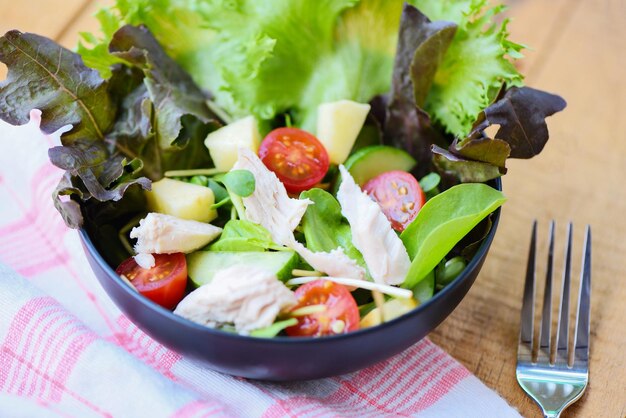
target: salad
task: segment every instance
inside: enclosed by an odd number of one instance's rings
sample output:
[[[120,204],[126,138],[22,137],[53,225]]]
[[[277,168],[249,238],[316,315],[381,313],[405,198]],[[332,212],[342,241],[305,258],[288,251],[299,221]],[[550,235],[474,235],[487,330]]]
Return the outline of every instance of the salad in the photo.
[[[0,38],[0,59],[9,69],[7,80],[0,83],[0,118],[12,124],[26,124],[31,108],[42,110],[41,130],[50,133],[71,124],[61,138],[62,145],[48,150],[51,162],[65,171],[52,199],[69,227],[86,229],[115,271],[143,296],[189,320],[224,331],[269,338],[279,335],[316,337],[341,334],[390,321],[424,303],[461,273],[491,227],[489,215],[507,200],[491,181],[506,173],[507,158],[529,158],[539,153],[549,138],[545,118],[566,107],[561,97],[523,86],[523,77],[513,64],[525,46],[509,40],[506,19],[497,22],[503,6],[488,7],[486,0],[411,1],[355,0],[249,1],[118,0],[115,6],[97,13],[103,29],[100,35],[85,33],[76,53],[38,35],[11,31]]]

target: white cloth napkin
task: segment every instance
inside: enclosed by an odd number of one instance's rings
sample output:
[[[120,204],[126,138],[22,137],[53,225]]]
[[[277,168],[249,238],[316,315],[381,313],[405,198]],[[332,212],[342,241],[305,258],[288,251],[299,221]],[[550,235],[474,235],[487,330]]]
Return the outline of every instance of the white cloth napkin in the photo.
[[[50,197],[61,173],[47,161],[47,148],[58,143],[59,132],[47,137],[38,131],[40,112],[35,110],[28,125],[14,127],[0,121],[0,264],[0,313],[0,417],[160,417],[195,418],[213,416],[277,417],[376,416],[465,417],[519,417],[518,413],[460,364],[426,338],[399,355],[367,369],[343,376],[298,383],[271,383],[248,380],[220,374],[165,348],[138,329],[119,311],[98,284],[86,261],[76,232],[68,229],[54,208]]]

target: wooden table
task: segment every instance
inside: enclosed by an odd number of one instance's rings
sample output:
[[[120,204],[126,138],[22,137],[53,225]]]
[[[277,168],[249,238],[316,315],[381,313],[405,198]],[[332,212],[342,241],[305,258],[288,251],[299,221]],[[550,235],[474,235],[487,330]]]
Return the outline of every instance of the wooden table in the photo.
[[[541,239],[546,238],[549,219],[556,219],[558,244],[563,242],[566,224],[571,219],[575,224],[575,254],[580,254],[584,224],[591,224],[593,229],[593,262],[591,382],[584,398],[564,413],[563,417],[626,417],[626,277],[626,91],[626,0],[509,0],[512,38],[532,46],[521,66],[529,85],[561,94],[569,101],[566,111],[550,119],[551,139],[541,156],[529,161],[512,161],[503,183],[509,200],[503,209],[500,226],[487,261],[475,285],[456,311],[431,336],[432,340],[449,352],[490,387],[497,391],[525,416],[539,416],[538,409],[516,384],[514,371],[523,280],[532,219],[538,219]],[[47,35],[72,48],[76,44],[79,30],[96,30],[97,24],[91,16],[98,6],[87,0],[34,0],[26,2],[0,0],[0,33],[13,28]],[[556,272],[555,286],[560,286],[560,266]],[[574,272],[579,271],[580,259],[576,256]],[[557,254],[562,254],[562,246],[557,246]]]

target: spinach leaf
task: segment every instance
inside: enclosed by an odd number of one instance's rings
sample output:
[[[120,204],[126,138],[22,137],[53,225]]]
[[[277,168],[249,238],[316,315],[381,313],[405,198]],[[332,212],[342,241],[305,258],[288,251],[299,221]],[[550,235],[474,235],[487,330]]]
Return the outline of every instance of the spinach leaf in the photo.
[[[434,197],[423,206],[417,216],[401,234],[401,238],[412,261],[411,266],[402,287],[413,288],[431,272],[452,248],[484,218],[504,203],[506,199],[502,193],[485,184],[473,183],[456,185]]]
[[[268,249],[263,243],[251,238],[236,237],[234,238],[227,238],[221,239],[212,244],[209,248],[210,251],[217,251],[240,252],[262,252]]]
[[[232,220],[226,224],[221,234],[221,238],[237,238],[241,237],[246,238],[253,238],[268,243],[268,246],[272,241],[270,232],[261,225],[245,220]]]
[[[341,208],[338,201],[329,193],[319,188],[314,188],[301,193],[300,199],[309,199],[314,203],[308,206],[302,220],[302,226],[307,248],[315,252],[329,252],[340,247],[344,250],[345,254],[356,261],[358,265],[362,267],[367,271],[367,267],[361,254],[352,242],[352,235],[350,226],[341,213]]]
[[[252,173],[247,170],[231,170],[222,177],[222,181],[226,188],[240,197],[248,197],[255,191],[255,179]]]
[[[226,224],[218,241],[212,244],[209,249],[212,251],[264,251],[270,249],[275,249],[279,250],[283,248],[272,241],[271,234],[262,226],[246,220],[230,220]]]
[[[463,239],[459,244],[458,248],[462,248],[459,254],[468,261],[472,259],[476,252],[482,244],[484,240],[491,230],[492,226],[492,216],[489,215],[467,235]]]

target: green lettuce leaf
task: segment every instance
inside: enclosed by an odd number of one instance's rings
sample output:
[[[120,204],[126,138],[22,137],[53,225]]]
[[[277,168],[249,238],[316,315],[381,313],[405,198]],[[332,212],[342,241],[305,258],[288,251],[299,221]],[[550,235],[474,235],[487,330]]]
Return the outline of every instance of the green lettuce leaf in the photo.
[[[282,250],[284,248],[273,242],[270,233],[262,226],[246,220],[231,220],[226,223],[219,239],[209,247],[210,251],[265,251],[269,249]]]
[[[503,5],[486,8],[487,0],[412,0],[413,4],[432,20],[441,20],[452,21],[458,25],[457,33],[436,73],[434,82],[425,104],[425,108],[434,120],[441,124],[447,132],[457,136],[463,137],[469,133],[479,113],[493,101],[504,84],[511,86],[521,86],[523,78],[509,59],[520,58],[523,45],[509,41],[507,27],[508,19],[504,19],[501,24],[495,23],[495,19],[504,9]]]
[[[270,119],[276,114],[291,108],[306,113],[297,119],[297,123],[310,117],[306,112],[320,103],[319,97],[333,90],[326,84],[330,81],[334,87],[345,91],[346,86],[341,83],[346,81],[337,70],[337,63],[328,57],[342,46],[334,44],[335,25],[341,12],[355,4],[355,0],[331,0],[287,2],[275,0],[260,2],[249,0],[227,2],[202,3],[200,9],[205,23],[218,34],[215,45],[208,52],[210,59],[218,69],[221,78],[211,79],[207,87],[214,91],[220,104],[236,117],[253,114],[263,119]],[[318,91],[320,84],[325,84],[325,88]],[[329,80],[328,74],[335,78]]]
[[[102,36],[100,37],[88,32],[81,32],[79,42],[77,48],[77,52],[82,58],[85,64],[89,67],[97,70],[103,79],[108,79],[112,77],[112,67],[124,61],[110,54],[108,50],[108,45],[114,34],[121,26],[121,19],[110,9],[105,8],[100,10],[94,15],[101,27]]]
[[[251,114],[267,120],[290,109],[296,117],[294,123],[314,131],[317,105],[326,101],[345,99],[367,102],[375,95],[385,93],[389,88],[397,37],[398,24],[403,2],[399,0],[331,0],[299,1],[268,0],[262,2],[250,0],[211,1],[157,0],[117,0],[115,6],[101,13],[102,37],[84,34],[80,50],[106,77],[106,64],[114,64],[106,49],[114,31],[126,24],[143,24],[149,28],[168,54],[186,70],[200,86],[212,92],[218,105],[235,118]]]
[[[89,33],[81,33],[81,40],[78,47],[78,53],[85,58],[87,65],[98,70],[103,78],[108,78],[110,74],[110,66],[119,62],[119,59],[110,54],[108,48],[114,33],[126,24],[135,25],[145,25],[151,30],[168,55],[173,58],[187,71],[191,73],[193,68],[198,70],[194,74],[195,81],[200,83],[214,74],[214,68],[206,57],[207,52],[215,37],[213,31],[207,29],[196,7],[197,3],[203,4],[204,0],[117,0],[113,6],[101,9],[96,15],[101,27],[101,34],[97,36]]]
[[[329,252],[338,248],[342,248],[347,256],[356,261],[358,265],[362,267],[367,271],[367,267],[362,255],[352,242],[352,235],[350,226],[341,213],[341,208],[339,203],[330,193],[318,188],[315,188],[301,193],[300,199],[309,199],[314,203],[308,206],[302,221],[302,228],[306,242],[307,248],[315,252]]]
[[[117,0],[114,7],[101,11],[98,15],[102,28],[102,36],[84,34],[79,50],[87,62],[106,76],[108,66],[120,61],[108,53],[107,46],[115,31],[125,24],[146,25],[171,57],[203,88],[211,91],[217,104],[235,118],[253,114],[262,119],[272,119],[275,115],[289,111],[295,117],[293,123],[314,132],[317,106],[322,102],[344,99],[366,102],[389,89],[398,38],[398,29],[403,2],[399,0],[312,0],[305,1],[256,0]],[[478,114],[492,102],[503,85],[520,86],[523,78],[509,60],[519,58],[523,46],[508,40],[507,20],[494,24],[504,6],[487,7],[487,0],[412,0],[408,1],[432,20],[451,22],[459,27],[448,47],[431,42],[421,56],[428,59],[413,60],[413,70],[422,75],[413,78],[417,104],[430,114],[430,118],[443,126],[447,132],[462,137],[468,134]],[[425,112],[412,117],[426,123]]]

